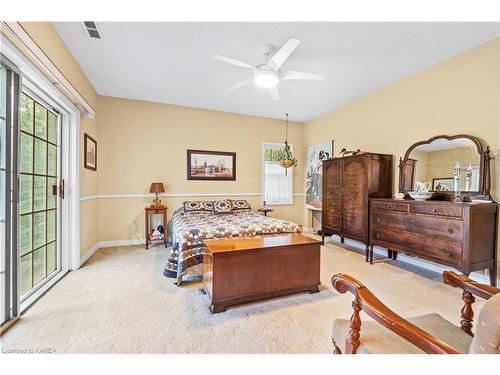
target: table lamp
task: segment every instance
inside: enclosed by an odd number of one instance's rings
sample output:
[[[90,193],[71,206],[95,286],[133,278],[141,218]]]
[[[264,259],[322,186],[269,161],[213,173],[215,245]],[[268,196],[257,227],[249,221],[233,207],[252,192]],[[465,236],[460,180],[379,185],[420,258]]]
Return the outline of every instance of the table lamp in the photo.
[[[150,193],[155,193],[156,195],[151,206],[151,207],[156,208],[162,208],[164,207],[161,202],[158,195],[159,193],[163,193],[165,192],[163,183],[161,182],[152,182],[151,185],[150,189]]]

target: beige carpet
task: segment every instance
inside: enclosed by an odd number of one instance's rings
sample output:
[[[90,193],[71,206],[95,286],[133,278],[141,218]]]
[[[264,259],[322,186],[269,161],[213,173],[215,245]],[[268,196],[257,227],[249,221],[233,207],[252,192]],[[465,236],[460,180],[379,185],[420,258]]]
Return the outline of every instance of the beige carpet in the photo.
[[[330,353],[332,348],[330,338],[333,318],[348,318],[351,313],[352,295],[339,295],[331,288],[330,279],[334,273],[343,272],[358,278],[387,305],[404,316],[436,312],[458,324],[461,306],[461,292],[438,281],[440,275],[433,273],[415,273],[399,262],[392,263],[380,261],[371,266],[364,262],[364,255],[358,252],[344,249],[331,242],[322,248],[321,280],[321,293],[313,294],[304,293],[231,308],[222,314],[211,315],[208,309],[208,298],[200,292],[201,282],[186,283],[181,287],[176,286],[161,274],[168,250],[158,245],[147,251],[140,246],[101,249],[80,269],[69,274],[23,315],[21,320],[0,339],[2,347],[8,349],[53,347],[57,353]]]

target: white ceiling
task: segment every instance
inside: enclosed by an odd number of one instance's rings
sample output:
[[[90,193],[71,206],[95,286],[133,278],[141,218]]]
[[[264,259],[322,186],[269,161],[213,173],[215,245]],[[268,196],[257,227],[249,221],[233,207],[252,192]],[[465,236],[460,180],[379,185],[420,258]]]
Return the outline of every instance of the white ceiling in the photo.
[[[426,152],[432,152],[436,151],[449,150],[459,148],[465,148],[474,147],[475,149],[475,144],[469,139],[465,138],[461,138],[450,140],[452,141],[442,138],[438,138],[431,143],[418,146],[414,149]]]
[[[306,122],[320,115],[496,37],[500,36],[500,23],[223,23],[97,22],[103,39],[94,41],[87,36],[82,23],[56,22],[55,26],[99,94],[275,118],[283,118],[289,112],[291,120]],[[214,54],[225,55],[255,65],[263,62],[262,47],[263,43],[271,43],[279,48],[292,36],[302,42],[282,67],[283,70],[298,70],[326,75],[325,81],[282,81],[279,85],[281,102],[274,102],[265,89],[257,88],[253,83],[230,93],[224,93],[225,88],[251,77],[251,70],[229,65],[210,58]]]

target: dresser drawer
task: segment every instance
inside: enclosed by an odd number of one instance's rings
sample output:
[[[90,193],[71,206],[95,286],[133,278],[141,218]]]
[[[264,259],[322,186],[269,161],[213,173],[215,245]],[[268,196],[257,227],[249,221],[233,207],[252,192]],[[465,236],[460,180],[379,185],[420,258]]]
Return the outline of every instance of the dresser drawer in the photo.
[[[389,201],[385,202],[379,201],[373,201],[371,204],[371,208],[374,210],[394,211],[401,212],[408,212],[409,210],[409,205],[408,203],[396,202]]]
[[[459,206],[454,206],[452,202],[449,204],[412,204],[410,211],[414,213],[442,216],[446,216],[459,218],[463,218],[463,207]]]
[[[378,229],[378,227],[384,227],[412,232],[459,242],[463,242],[464,225],[463,221],[457,219],[429,216],[418,215],[398,212],[393,212],[373,211],[372,216],[371,223],[374,229]]]
[[[423,234],[410,232],[402,230],[394,229],[383,227],[372,227],[370,245],[378,245],[393,250],[397,250],[438,262],[453,266],[461,266],[462,262],[462,244],[454,241],[436,238],[432,238]]]

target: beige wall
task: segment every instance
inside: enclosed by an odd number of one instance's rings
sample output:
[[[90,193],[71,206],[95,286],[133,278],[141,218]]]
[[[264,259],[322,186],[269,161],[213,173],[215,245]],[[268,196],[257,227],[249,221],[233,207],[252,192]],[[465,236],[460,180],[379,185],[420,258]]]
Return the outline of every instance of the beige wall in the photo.
[[[97,93],[66,46],[53,26],[51,22],[20,22],[22,26],[44,52],[92,107],[97,110]],[[97,202],[93,201],[82,201],[81,206],[80,229],[81,227],[80,254],[82,257],[98,240],[98,217]],[[98,193],[98,173],[83,168],[83,162],[80,165],[80,195],[90,195]],[[91,134],[94,139],[98,140],[98,136],[97,115],[96,119],[83,118],[81,121],[81,157],[83,161],[83,134],[87,133]],[[3,35],[9,37],[8,33]]]
[[[167,194],[233,194],[260,193],[262,189],[262,173],[261,152],[262,142],[283,142],[285,131],[285,121],[213,111],[109,97],[99,97],[99,195],[124,195],[147,194],[152,181],[164,182]],[[152,198],[99,198],[99,241],[142,238],[144,230],[144,207],[150,204]],[[187,181],[186,176],[186,149],[195,149],[237,152],[236,181]],[[295,196],[295,205],[275,207],[273,216],[302,223],[304,196]],[[289,140],[300,163],[304,163],[303,123],[289,123]],[[211,197],[164,197],[163,201],[169,208],[169,217],[175,209],[180,208],[183,200],[204,199],[222,199]],[[296,168],[294,176],[295,193],[304,194],[304,177],[302,168]],[[255,209],[261,204],[261,197],[242,195],[241,199],[248,199]]]
[[[500,92],[500,38],[496,39],[436,65],[383,89],[308,122],[305,126],[304,141],[305,145],[317,143],[331,138],[335,139],[335,151],[337,155],[341,148],[354,149],[393,154],[395,158],[394,163],[394,187],[396,192],[398,178],[397,159],[402,156],[411,144],[441,134],[451,135],[465,133],[478,137],[491,148],[494,154],[500,155]],[[500,199],[499,160],[493,160],[493,193],[496,199]]]
[[[416,165],[414,181],[423,182],[428,181],[432,183],[432,180],[429,181],[427,178],[428,168],[428,153],[418,150],[413,150],[410,156],[410,158],[417,160]]]

